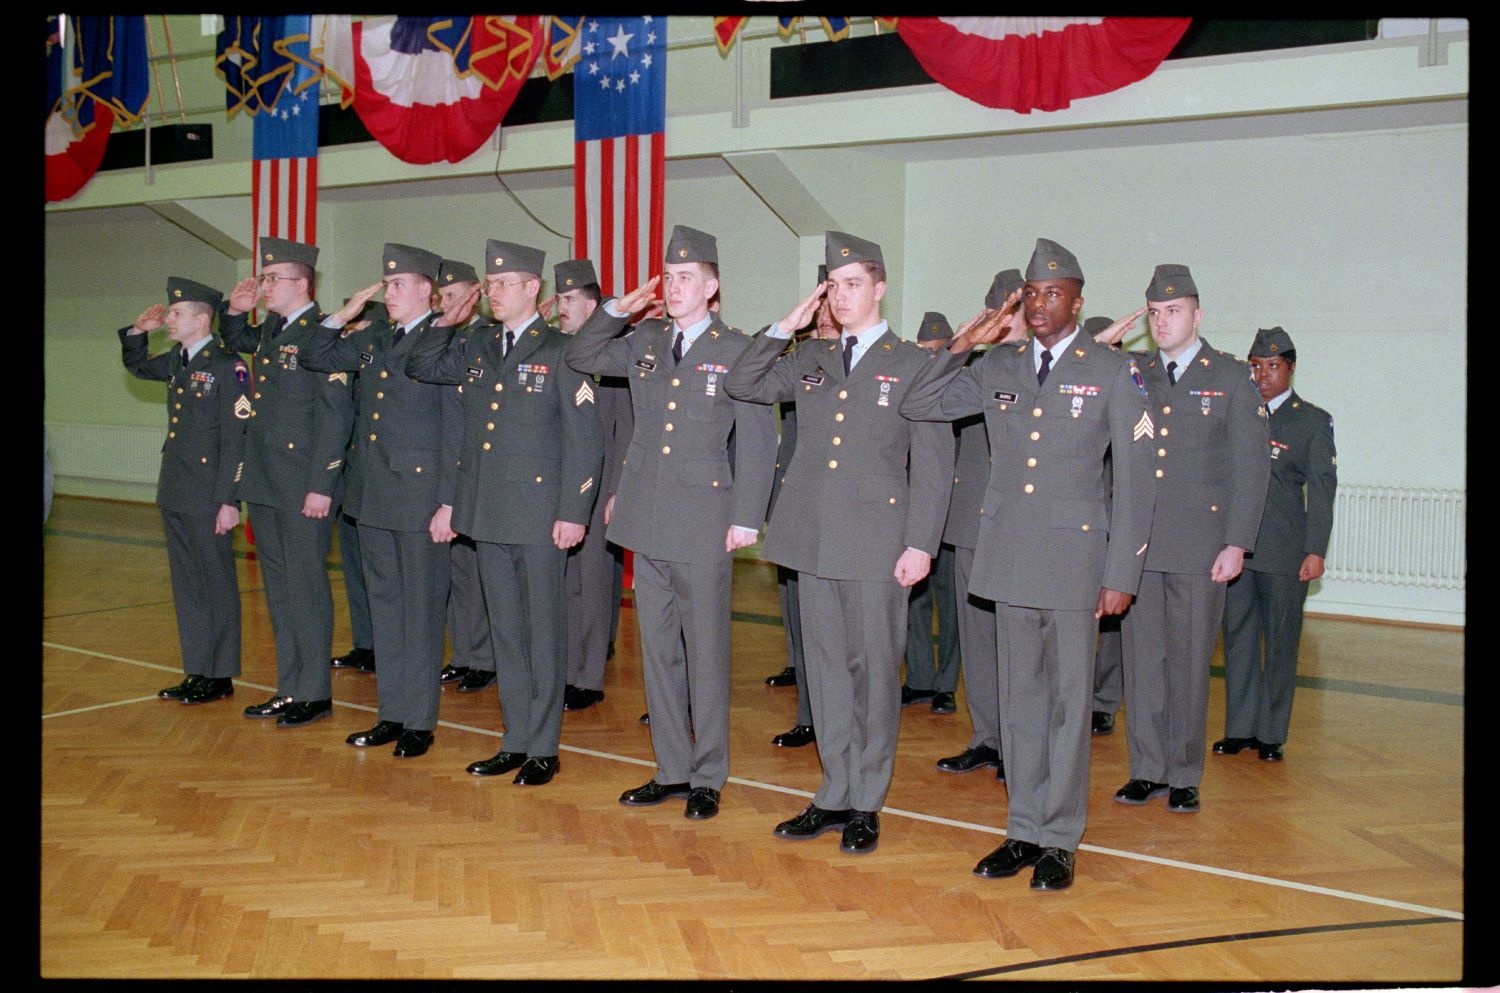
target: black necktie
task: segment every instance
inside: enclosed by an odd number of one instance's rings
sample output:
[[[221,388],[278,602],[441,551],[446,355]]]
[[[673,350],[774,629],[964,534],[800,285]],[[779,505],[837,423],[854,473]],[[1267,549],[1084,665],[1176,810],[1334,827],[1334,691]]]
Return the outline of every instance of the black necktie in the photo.
[[[278,314],[273,317],[274,319],[271,336],[273,340],[285,329],[287,322],[285,317]]]
[[[844,374],[848,376],[852,367],[853,352],[857,339],[851,335],[844,338],[843,364]]]
[[[1050,350],[1044,349],[1041,354],[1041,362],[1037,373],[1038,385],[1043,385],[1048,375],[1052,358],[1052,354]]]
[[[511,330],[507,329],[505,333],[504,342],[504,349],[501,357],[508,356],[509,352],[512,348],[514,343],[514,334]]]
[[[1178,366],[1175,361],[1169,361],[1166,368],[1170,384],[1174,386],[1177,380],[1176,373]]]
[[[398,326],[394,331],[392,344],[393,348],[404,336],[406,332],[405,328],[402,326]]]
[[[672,352],[674,363],[680,363],[682,358],[684,338],[683,333],[679,330],[674,341]]]

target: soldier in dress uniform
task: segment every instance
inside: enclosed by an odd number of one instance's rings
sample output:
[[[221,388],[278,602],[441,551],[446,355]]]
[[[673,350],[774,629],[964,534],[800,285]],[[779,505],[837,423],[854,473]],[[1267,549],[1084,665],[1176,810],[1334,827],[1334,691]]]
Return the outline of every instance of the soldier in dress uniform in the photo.
[[[797,571],[810,702],[824,778],[810,806],[772,831],[777,837],[800,841],[842,826],[841,850],[851,853],[873,852],[879,842],[879,816],[891,780],[900,720],[900,664],[905,643],[909,588],[926,576],[938,547],[951,487],[954,436],[946,424],[909,422],[898,413],[903,398],[932,356],[896,336],[878,311],[887,283],[881,248],[871,241],[832,230],[824,236],[828,281],[756,337],[729,374],[727,389],[735,398],[762,403],[798,401],[798,446],[784,478],[761,557]],[[787,351],[793,332],[810,320],[826,294],[842,330],[842,341],[813,341]]]
[[[583,326],[568,351],[568,362],[584,373],[628,377],[636,421],[609,522],[609,540],[634,552],[635,604],[640,625],[644,675],[657,775],[619,797],[624,806],[652,806],[675,796],[686,796],[685,817],[703,819],[717,815],[729,757],[730,598],[734,552],[757,541],[774,471],[775,431],[770,407],[732,399],[723,381],[750,338],[723,323],[708,307],[719,286],[716,238],[704,232],[677,224],[667,246],[662,275],[619,298],[608,299]],[[660,282],[668,321],[645,319],[625,337],[615,337],[631,316],[647,309]]]
[[[212,336],[213,316],[222,299],[218,291],[186,278],[168,278],[167,305],[151,305],[128,327],[119,330],[124,365],[136,378],[166,382],[169,429],[162,453],[156,498],[162,512],[185,679],[157,695],[192,705],[233,696],[232,677],[241,674],[241,615],[232,534],[240,519],[237,490],[242,474],[245,426],[253,409],[246,393],[249,375],[245,362]],[[148,358],[146,334],[166,325],[174,346],[167,352]]]
[[[433,288],[442,259],[434,253],[404,244],[386,243],[382,257],[382,280],[355,294],[341,310],[325,318],[304,350],[304,364],[316,370],[358,373],[359,413],[344,503],[357,524],[378,658],[378,721],[372,728],[349,735],[346,742],[362,748],[395,743],[395,757],[418,757],[430,749],[438,716],[445,613],[449,585],[451,526],[462,425],[459,393],[452,387],[416,382],[404,370],[413,345],[430,329]],[[388,319],[344,335],[345,326],[383,288]]]
[[[1252,554],[1246,556],[1243,573],[1228,585],[1224,620],[1226,701],[1225,737],[1212,746],[1217,754],[1234,754],[1246,747],[1256,748],[1264,761],[1281,761],[1289,725],[1304,604],[1310,582],[1322,576],[1332,525],[1338,466],[1331,416],[1302,398],[1291,388],[1297,353],[1291,338],[1280,326],[1258,331],[1248,354],[1252,376],[1267,410],[1271,472],[1265,509]]]
[[[349,651],[330,660],[333,668],[346,668],[365,673],[375,672],[374,637],[359,541],[357,521],[349,512],[348,490],[355,485],[356,468],[353,464],[356,436],[352,433],[345,451],[345,498],[336,515],[339,559],[345,587],[345,597],[349,614],[352,645]],[[387,315],[383,304],[368,302],[355,320],[345,326],[348,331],[360,330],[376,320],[384,320]],[[354,400],[354,421],[358,423],[360,391],[356,373],[351,381]]]
[[[484,777],[517,770],[517,785],[544,785],[557,773],[566,671],[567,623],[564,581],[567,550],[582,541],[597,492],[602,459],[602,441],[592,382],[568,368],[562,358],[569,339],[542,320],[537,308],[545,253],[532,247],[491,239],[486,243],[486,289],[495,323],[462,335],[434,326],[411,348],[406,369],[413,379],[463,387],[465,426],[452,528],[475,539],[505,728],[500,751],[492,758],[471,763],[466,771]]]
[[[1053,241],[1039,238],[1027,268],[1022,313],[1034,339],[993,348],[979,363],[965,368],[966,352],[975,344],[998,339],[1000,325],[984,321],[959,335],[924,371],[901,410],[909,417],[955,419],[981,412],[985,415],[992,460],[969,591],[996,602],[1002,748],[1009,798],[1006,843],[977,863],[976,875],[1007,878],[1032,865],[1031,888],[1054,891],[1070,886],[1087,812],[1091,689],[1098,618],[1126,610],[1139,581],[1152,508],[1152,419],[1146,408],[1145,385],[1132,359],[1090,339],[1077,326],[1084,276],[1074,254]],[[1113,498],[1104,486],[1104,453],[1114,450]]]
[[[331,650],[333,607],[326,565],[332,534],[332,514],[340,502],[345,451],[352,425],[353,401],[347,373],[317,373],[301,365],[300,354],[323,317],[312,296],[318,250],[315,246],[264,236],[259,242],[260,278],[241,281],[232,291],[219,326],[225,343],[236,351],[252,353],[253,408],[247,434],[244,475],[239,496],[248,503],[276,647],[277,689],[268,701],[245,709],[247,718],[276,718],[279,727],[300,726],[331,715]],[[268,313],[259,326],[250,326],[247,315],[260,301]]]
[[[1105,736],[1113,732],[1117,712],[1123,696],[1123,671],[1121,637],[1121,617],[1107,616],[1100,619],[1098,646],[1096,652],[1091,730],[1094,736]],[[1085,320],[1082,325],[1083,333],[1092,338],[1108,329],[1115,322],[1107,316],[1094,316]],[[1106,489],[1111,488],[1110,460],[1106,458]]]
[[[1200,809],[1199,789],[1205,757],[1210,663],[1223,619],[1226,585],[1241,572],[1245,554],[1253,549],[1263,512],[1270,470],[1265,412],[1243,361],[1212,348],[1197,332],[1203,315],[1195,282],[1186,265],[1158,264],[1146,291],[1148,320],[1157,351],[1145,363],[1144,373],[1157,430],[1156,500],[1149,547],[1137,598],[1122,624],[1130,780],[1114,794],[1118,802],[1137,806],[1165,793],[1170,811],[1190,813]]]

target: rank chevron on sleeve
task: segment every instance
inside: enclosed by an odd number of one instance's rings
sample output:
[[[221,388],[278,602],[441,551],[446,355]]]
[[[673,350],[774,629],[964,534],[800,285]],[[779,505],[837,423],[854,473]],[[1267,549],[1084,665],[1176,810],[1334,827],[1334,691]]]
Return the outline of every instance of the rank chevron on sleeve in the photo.
[[[593,389],[589,382],[586,380],[580,384],[578,389],[575,393],[575,406],[580,406],[586,402],[591,403],[595,403],[595,397]]]
[[[1142,416],[1134,426],[1132,431],[1133,435],[1133,441],[1139,441],[1144,438],[1149,439],[1154,437],[1154,425],[1149,413],[1149,411],[1143,411]]]

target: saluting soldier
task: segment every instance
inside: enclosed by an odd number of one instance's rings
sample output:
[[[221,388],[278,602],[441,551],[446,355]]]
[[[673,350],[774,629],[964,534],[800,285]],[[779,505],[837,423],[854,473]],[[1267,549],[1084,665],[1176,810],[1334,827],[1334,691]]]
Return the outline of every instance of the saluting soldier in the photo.
[[[1191,813],[1200,809],[1199,789],[1205,757],[1210,663],[1223,619],[1226,585],[1240,573],[1246,553],[1253,549],[1263,512],[1270,470],[1265,412],[1243,361],[1212,348],[1197,332],[1203,316],[1196,285],[1186,265],[1158,264],[1146,290],[1148,323],[1157,350],[1143,369],[1157,431],[1156,500],[1148,552],[1136,602],[1122,621],[1130,780],[1114,794],[1118,802],[1138,806],[1165,792],[1169,811]]]
[[[609,522],[609,540],[634,552],[635,598],[657,776],[620,796],[623,806],[651,806],[675,796],[686,796],[685,816],[698,820],[716,816],[728,772],[729,738],[730,597],[734,552],[756,542],[771,488],[776,440],[771,408],[731,398],[723,384],[731,366],[749,344],[749,337],[723,323],[708,307],[719,286],[716,238],[704,232],[677,224],[668,243],[662,275],[622,297],[607,300],[583,326],[568,352],[569,363],[585,373],[628,377],[636,421]],[[669,321],[646,319],[624,337],[615,338],[631,315],[645,311],[659,282]]]
[[[951,488],[954,437],[946,424],[911,422],[899,415],[900,405],[918,372],[932,361],[926,352],[898,337],[879,313],[887,278],[879,245],[848,233],[830,231],[824,236],[828,280],[757,337],[732,368],[727,385],[731,397],[762,403],[798,401],[798,446],[784,478],[761,557],[798,572],[808,690],[824,778],[810,806],[772,831],[777,837],[800,841],[842,826],[841,849],[852,854],[874,851],[879,839],[879,812],[890,785],[900,719],[900,664],[905,645],[908,589],[926,576],[938,547]],[[810,341],[787,353],[792,334],[812,317],[826,293],[842,330],[841,341]]]
[[[475,539],[505,726],[501,749],[494,757],[469,764],[466,771],[482,777],[517,770],[516,785],[544,785],[558,770],[567,644],[564,578],[567,550],[582,540],[597,491],[603,444],[591,381],[567,367],[562,358],[569,339],[546,323],[537,311],[545,253],[535,248],[493,239],[486,243],[486,289],[495,323],[460,336],[435,325],[409,353],[407,371],[414,379],[463,387],[465,426],[452,528]]]
[[[249,375],[245,362],[212,336],[212,321],[222,297],[219,291],[179,276],[167,281],[167,305],[151,305],[130,326],[119,330],[124,365],[136,378],[166,382],[169,425],[158,478],[157,501],[162,512],[185,679],[157,696],[196,705],[234,695],[232,678],[241,672],[241,612],[231,533],[241,520],[236,493],[242,474],[245,425],[253,409],[246,393]],[[167,352],[148,358],[146,334],[165,325],[174,346]]]
[[[347,653],[330,659],[333,668],[345,668],[368,674],[375,671],[374,637],[359,541],[357,521],[350,513],[349,491],[357,485],[358,468],[354,464],[355,437],[352,433],[345,451],[345,497],[335,515],[340,566],[342,571],[350,623],[352,647]],[[346,331],[360,330],[376,320],[384,320],[387,315],[384,305],[368,301],[356,319],[345,325]],[[353,411],[355,423],[359,420],[360,389],[356,373],[351,381],[354,404]]]
[[[1146,408],[1145,386],[1134,360],[1090,339],[1077,327],[1084,277],[1075,255],[1054,241],[1039,238],[1027,268],[1020,302],[1033,340],[994,347],[976,365],[965,367],[966,353],[976,343],[996,341],[1005,322],[984,320],[957,336],[922,374],[901,410],[909,417],[952,419],[984,413],[992,458],[969,591],[996,602],[1002,748],[1009,800],[1005,844],[980,861],[974,871],[984,877],[1011,877],[1032,866],[1031,889],[1058,890],[1072,885],[1076,850],[1086,825],[1093,662],[1098,618],[1126,610],[1139,581],[1152,507],[1152,419]],[[1105,451],[1114,452],[1113,498],[1104,485]]]
[[[261,275],[235,285],[220,324],[223,341],[235,351],[252,353],[253,408],[247,434],[245,468],[240,495],[248,503],[276,647],[278,688],[268,701],[245,709],[247,718],[276,718],[279,727],[300,726],[331,715],[331,651],[333,611],[326,561],[331,544],[332,516],[341,496],[344,455],[353,420],[352,394],[346,372],[318,373],[304,367],[299,359],[322,317],[312,294],[318,250],[315,246],[264,236],[259,243]],[[261,300],[268,314],[258,327],[249,325],[247,314]]]
[[[1271,471],[1265,509],[1252,554],[1246,556],[1243,573],[1228,585],[1224,620],[1226,701],[1225,738],[1213,744],[1216,754],[1234,754],[1246,747],[1256,748],[1264,761],[1281,761],[1290,721],[1304,603],[1310,582],[1322,576],[1332,527],[1337,477],[1337,460],[1332,419],[1327,412],[1301,398],[1291,387],[1297,352],[1290,336],[1280,326],[1258,331],[1249,352],[1250,371],[1267,411]]]
[[[442,260],[435,253],[402,244],[386,243],[382,257],[383,280],[355,294],[344,307],[324,320],[303,352],[308,368],[356,373],[361,402],[344,504],[357,523],[377,655],[378,723],[347,737],[349,745],[371,747],[395,742],[395,757],[417,757],[430,748],[438,715],[454,497],[462,429],[460,398],[455,388],[418,382],[408,377],[404,366],[415,342],[430,329],[433,286]],[[352,333],[340,334],[372,296],[383,289],[389,319]]]

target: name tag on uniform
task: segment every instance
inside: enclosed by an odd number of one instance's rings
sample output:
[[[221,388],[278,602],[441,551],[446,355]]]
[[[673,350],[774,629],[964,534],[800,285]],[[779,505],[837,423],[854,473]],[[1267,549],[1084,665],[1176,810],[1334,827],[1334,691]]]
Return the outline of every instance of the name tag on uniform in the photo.
[[[810,386],[817,386],[823,384],[825,377],[821,374],[808,374],[801,377],[802,382]]]
[[[636,360],[634,364],[636,368],[648,372],[653,371],[656,367],[656,362],[650,357]]]
[[[1013,403],[1017,402],[1018,396],[1015,392],[995,391],[994,395],[994,399],[1003,403]]]
[[[482,378],[484,371],[482,368],[471,366],[467,368],[467,375],[474,379]]]
[[[374,358],[373,353],[367,352],[362,352],[360,355],[361,361],[365,363],[373,363]]]

